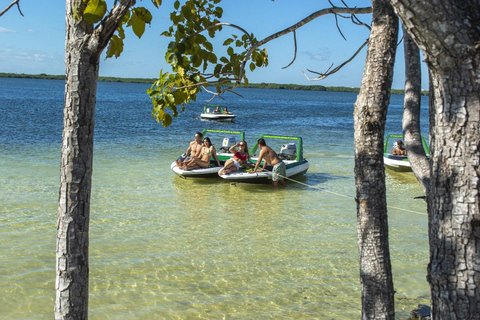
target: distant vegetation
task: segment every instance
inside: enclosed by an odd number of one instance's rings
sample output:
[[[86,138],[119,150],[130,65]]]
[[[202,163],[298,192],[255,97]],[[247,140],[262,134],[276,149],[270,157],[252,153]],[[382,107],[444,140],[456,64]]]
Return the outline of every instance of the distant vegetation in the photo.
[[[320,85],[309,85],[287,84],[267,83],[261,82],[263,83],[251,83],[247,86],[250,88],[282,89],[297,90],[324,91],[345,92],[359,92],[359,88],[349,87],[327,87]],[[35,75],[29,74],[4,73],[0,73],[0,77],[13,78],[49,79],[65,80],[65,75],[48,75],[43,73]],[[99,77],[98,81],[109,82],[143,83],[148,83],[150,84],[157,80],[152,78],[129,78],[107,77]],[[390,91],[394,94],[403,94],[404,90],[393,89]],[[428,95],[428,91],[422,91],[422,95]],[[241,86],[246,87],[243,83]]]

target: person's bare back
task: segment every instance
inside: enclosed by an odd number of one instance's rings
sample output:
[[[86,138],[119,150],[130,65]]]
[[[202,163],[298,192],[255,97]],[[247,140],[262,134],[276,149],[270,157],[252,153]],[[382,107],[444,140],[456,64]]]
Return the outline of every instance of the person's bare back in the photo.
[[[271,148],[267,146],[263,146],[265,147],[262,147],[260,152],[259,155],[259,160],[262,159],[268,164],[270,164],[272,167],[281,161],[278,156],[276,152]]]

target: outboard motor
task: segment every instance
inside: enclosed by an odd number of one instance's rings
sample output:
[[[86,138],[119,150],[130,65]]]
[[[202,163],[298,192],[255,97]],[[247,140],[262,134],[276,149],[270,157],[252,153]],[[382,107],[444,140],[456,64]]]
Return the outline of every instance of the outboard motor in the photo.
[[[236,144],[236,140],[235,137],[232,137],[228,138],[224,138],[223,141],[221,149],[220,149],[221,151],[226,153],[229,152],[229,148]]]
[[[289,143],[287,144],[283,144],[280,151],[279,156],[280,159],[285,160],[294,160],[296,159],[297,151],[296,144],[294,143]]]

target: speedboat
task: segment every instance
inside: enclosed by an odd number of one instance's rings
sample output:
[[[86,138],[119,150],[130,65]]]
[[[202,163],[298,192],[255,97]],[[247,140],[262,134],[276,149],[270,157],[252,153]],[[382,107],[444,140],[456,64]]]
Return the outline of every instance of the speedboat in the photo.
[[[218,177],[218,172],[222,169],[225,162],[231,158],[233,154],[229,152],[229,148],[239,142],[245,140],[245,133],[239,131],[217,130],[205,129],[202,133],[203,137],[209,136],[214,146],[219,145],[214,142],[220,141],[219,136],[223,139],[221,143],[222,144],[220,148],[216,148],[218,160],[219,159],[222,166],[218,166],[213,156],[210,160],[210,166],[207,168],[200,168],[186,171],[181,169],[177,166],[176,161],[172,161],[171,167],[172,171],[178,175],[184,177],[199,177],[203,178],[214,177]],[[177,160],[184,157],[182,156],[177,159]]]
[[[202,114],[199,116],[203,119],[210,120],[227,121],[231,121],[237,116],[232,113],[228,111],[226,107],[223,107],[219,105],[214,105],[210,104],[204,106],[204,110]]]
[[[282,145],[278,154],[279,158],[286,164],[286,178],[291,178],[305,174],[309,168],[309,163],[303,156],[303,142],[301,137],[294,137],[270,135],[261,135],[257,140],[261,138],[268,140],[266,144],[274,149],[276,142],[281,141]],[[235,171],[227,174],[220,175],[220,177],[228,181],[233,182],[258,183],[271,183],[273,166],[267,165],[263,171],[253,172],[253,167],[259,159],[255,155],[259,148],[257,142],[250,151],[251,159],[251,163],[246,166],[241,166],[239,171]],[[259,168],[261,168],[264,164],[260,164]]]
[[[397,140],[403,140],[403,136],[391,134],[385,138],[384,147],[384,153],[383,157],[384,161],[384,166],[389,169],[396,171],[405,172],[411,172],[412,170],[410,163],[406,155],[393,155],[392,152],[397,146]],[[427,158],[431,157],[430,156],[430,151],[428,145],[423,137],[421,137],[422,142]]]

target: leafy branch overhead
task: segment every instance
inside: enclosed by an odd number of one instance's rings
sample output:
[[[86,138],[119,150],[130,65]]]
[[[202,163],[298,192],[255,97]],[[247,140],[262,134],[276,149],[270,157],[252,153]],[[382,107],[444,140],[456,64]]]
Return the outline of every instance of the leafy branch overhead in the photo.
[[[125,35],[124,26],[130,27],[137,37],[141,38],[145,30],[146,24],[150,24],[152,20],[152,16],[148,9],[141,7],[133,7],[135,0],[125,1],[115,0],[109,12],[106,0],[78,0],[74,9],[74,17],[80,23],[85,23],[95,25],[93,32],[100,34],[99,51],[103,50],[108,43],[106,58],[110,58],[114,56],[118,58],[123,51]],[[162,5],[162,0],[151,0],[152,4],[157,8]],[[102,38],[107,40],[102,42]]]
[[[188,0],[183,5],[177,0],[173,3],[175,10],[170,16],[173,25],[161,35],[174,39],[168,45],[165,59],[171,67],[173,73],[165,73],[161,71],[158,79],[147,92],[152,100],[153,107],[152,116],[165,127],[169,126],[172,122],[172,116],[166,111],[170,109],[173,116],[178,116],[177,106],[181,106],[181,111],[185,110],[185,104],[196,101],[196,97],[202,88],[215,97],[234,89],[243,81],[248,85],[248,80],[245,74],[246,67],[251,71],[268,65],[268,57],[266,49],[260,49],[264,44],[289,33],[293,33],[302,26],[319,17],[328,14],[358,14],[371,13],[371,8],[360,8],[334,7],[318,11],[303,19],[299,22],[260,41],[253,35],[237,25],[221,22],[223,11],[218,5],[222,0]],[[222,51],[214,50],[214,45],[209,41],[225,28],[231,28],[237,30],[240,35],[234,33],[222,43]]]

